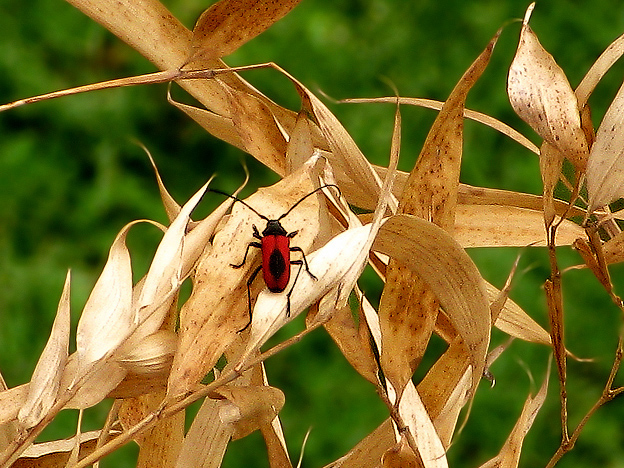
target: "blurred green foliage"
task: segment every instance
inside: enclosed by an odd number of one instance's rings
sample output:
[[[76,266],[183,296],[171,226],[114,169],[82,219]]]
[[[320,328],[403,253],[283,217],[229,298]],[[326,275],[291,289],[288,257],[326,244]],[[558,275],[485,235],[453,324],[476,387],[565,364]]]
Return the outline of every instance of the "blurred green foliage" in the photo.
[[[182,203],[215,172],[219,173],[216,186],[231,191],[243,180],[242,159],[251,167],[252,187],[270,184],[278,178],[254,161],[216,139],[166,103],[164,84],[91,93],[23,107],[0,115],[0,371],[10,387],[28,381],[47,338],[67,269],[71,269],[73,317],[76,322],[116,234],[125,223],[140,217],[166,221],[148,160],[133,140],[139,140],[151,150],[172,196]],[[538,142],[535,136],[512,112],[505,91],[506,72],[516,48],[519,25],[508,20],[522,17],[527,4],[509,0],[445,1],[353,0],[306,0],[276,25],[225,60],[232,65],[275,61],[312,89],[336,98],[371,97],[393,94],[382,78],[390,79],[402,95],[445,100],[460,76],[501,26],[506,25],[488,69],[469,96],[468,106],[508,122]],[[0,5],[0,103],[81,84],[154,71],[153,66],[97,24],[61,0],[1,0]],[[305,452],[305,466],[320,466],[344,454],[388,415],[371,386],[357,375],[321,330],[267,362],[270,381],[285,391],[288,400],[281,416],[292,457],[296,460],[307,429],[313,428]],[[451,466],[476,466],[496,454],[516,421],[528,393],[537,389],[545,374],[549,351],[543,347],[515,341],[493,368],[497,383],[491,390],[485,382],[477,395],[468,425],[449,452]],[[570,418],[575,425],[599,395],[610,369],[620,324],[619,312],[587,271],[571,271],[564,276],[567,345],[577,355],[596,359],[590,363],[569,362]],[[530,24],[575,86],[602,50],[624,30],[624,10],[604,1],[550,0],[538,3]],[[541,185],[537,158],[494,131],[468,121],[465,130],[465,151],[461,182],[540,194]],[[595,414],[574,449],[558,466],[624,467],[624,404],[618,399]],[[393,110],[391,105],[330,105],[371,161],[384,165],[388,158]],[[544,248],[524,251],[512,296],[537,321],[547,326],[542,285],[550,270]],[[543,466],[558,446],[560,437],[557,382],[553,371],[549,397],[526,441],[521,466]],[[403,139],[400,169],[411,169],[435,115],[432,111],[403,107]],[[472,249],[471,253],[487,280],[502,287],[518,249]],[[297,95],[288,82],[269,70],[246,73],[245,78],[279,103],[298,109]],[[257,434],[229,446],[225,466],[267,467],[261,437]],[[129,237],[137,277],[144,273],[160,235],[153,227],[138,227]],[[591,101],[596,126],[621,83],[623,65],[616,65],[601,83]],[[208,3],[197,0],[166,1],[168,7],[189,28]],[[76,415],[69,415],[45,433],[48,438],[70,436]],[[133,447],[101,466],[132,466]],[[563,266],[580,261],[569,249],[560,249]],[[434,342],[423,368],[442,350],[441,343]],[[105,410],[95,410],[85,424],[102,422]],[[622,267],[614,267],[615,289],[622,286]],[[217,201],[207,200],[198,212],[205,214]],[[374,293],[381,287],[366,281],[363,288]],[[494,346],[504,341],[502,333],[494,333]]]

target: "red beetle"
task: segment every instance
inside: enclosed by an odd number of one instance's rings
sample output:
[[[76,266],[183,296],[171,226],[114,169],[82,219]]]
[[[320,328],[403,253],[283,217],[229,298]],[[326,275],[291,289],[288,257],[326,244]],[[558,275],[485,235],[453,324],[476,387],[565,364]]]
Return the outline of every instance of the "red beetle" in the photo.
[[[295,231],[288,233],[279,222],[296,207],[307,198],[324,188],[333,187],[340,191],[336,184],[326,184],[312,191],[300,199],[283,214],[275,219],[270,219],[260,213],[241,199],[222,191],[214,190],[209,190],[224,195],[241,203],[267,222],[265,229],[260,233],[257,227],[253,224],[253,237],[261,242],[254,241],[249,243],[246,250],[242,261],[238,264],[230,264],[234,268],[241,268],[245,263],[250,247],[260,248],[262,255],[262,264],[250,275],[247,285],[249,312],[249,322],[240,331],[245,330],[251,323],[252,316],[251,299],[251,285],[258,273],[262,270],[265,283],[271,292],[278,293],[285,291],[290,279],[290,265],[300,265],[293,285],[287,295],[287,316],[290,316],[290,298],[294,285],[303,266],[312,279],[318,280],[310,270],[304,252],[300,247],[290,246],[290,241],[299,231]],[[289,252],[301,252],[302,260],[291,260]]]

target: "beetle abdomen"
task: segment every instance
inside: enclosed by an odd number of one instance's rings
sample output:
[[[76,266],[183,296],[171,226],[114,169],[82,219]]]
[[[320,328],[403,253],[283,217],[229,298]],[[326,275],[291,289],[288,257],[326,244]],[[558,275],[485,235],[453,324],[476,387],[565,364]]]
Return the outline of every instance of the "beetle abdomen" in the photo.
[[[262,269],[265,282],[270,291],[278,293],[283,291],[286,287],[289,281],[290,275],[290,261],[289,238],[285,236],[275,235],[267,235],[262,238],[262,250],[263,262]]]

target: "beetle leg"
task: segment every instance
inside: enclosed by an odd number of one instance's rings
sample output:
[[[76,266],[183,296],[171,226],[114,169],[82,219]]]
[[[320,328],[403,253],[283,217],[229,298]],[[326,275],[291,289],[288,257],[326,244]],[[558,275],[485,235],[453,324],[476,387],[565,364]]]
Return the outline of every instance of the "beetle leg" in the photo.
[[[249,249],[252,247],[261,248],[261,243],[257,242],[253,242],[249,243],[245,252],[244,258],[240,264],[230,264],[231,267],[235,268],[239,268],[243,266],[245,264]]]
[[[305,266],[306,271],[310,276],[310,277],[315,280],[319,279],[310,271],[307,261],[307,260],[303,251],[300,247],[290,247],[290,252],[296,251],[301,253],[302,257],[303,263]],[[301,260],[294,260],[296,261],[291,261],[291,264],[301,264]]]
[[[292,265],[299,265],[297,272],[290,289],[286,296],[287,298],[287,311],[286,316],[290,318],[290,297],[291,295],[299,275],[303,266],[303,262],[300,260],[294,260],[289,263]],[[310,273],[309,271],[308,269],[308,273]],[[316,279],[315,276],[314,279]]]
[[[249,320],[245,326],[242,329],[238,330],[238,334],[249,327],[252,321],[252,317],[251,296],[251,285],[254,280],[261,269],[261,266],[260,266],[252,273],[247,282],[248,309]]]

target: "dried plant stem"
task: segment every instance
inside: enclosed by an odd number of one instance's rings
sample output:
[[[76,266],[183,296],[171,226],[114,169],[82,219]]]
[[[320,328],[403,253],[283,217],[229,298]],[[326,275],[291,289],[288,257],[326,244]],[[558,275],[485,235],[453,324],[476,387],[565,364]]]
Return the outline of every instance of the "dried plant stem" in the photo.
[[[613,388],[613,382],[619,370],[624,354],[624,332],[621,330],[614,361],[611,369],[610,374],[601,396],[594,404],[582,419],[569,437],[566,444],[562,443],[550,460],[545,468],[551,468],[555,466],[565,453],[572,450],[580,434],[587,422],[601,406],[607,403],[624,392],[624,387]]]
[[[222,373],[219,377],[209,384],[178,399],[171,401],[164,401],[161,407],[118,436],[98,448],[70,468],[85,468],[111,453],[132,440],[138,435],[151,428],[161,421],[183,410],[195,401],[205,397],[221,386],[228,384],[237,378],[245,371],[262,362],[286,348],[298,342],[306,335],[322,325],[320,321],[312,324],[304,330],[270,349],[235,366],[231,369]]]
[[[567,380],[566,376],[567,368],[567,360],[564,335],[563,304],[561,282],[561,274],[558,264],[556,254],[556,232],[559,224],[555,224],[548,227],[548,247],[551,270],[551,276],[544,284],[545,289],[549,314],[550,332],[554,355],[557,368],[560,386],[560,396],[562,437],[561,446],[567,446],[569,442],[567,404]]]

